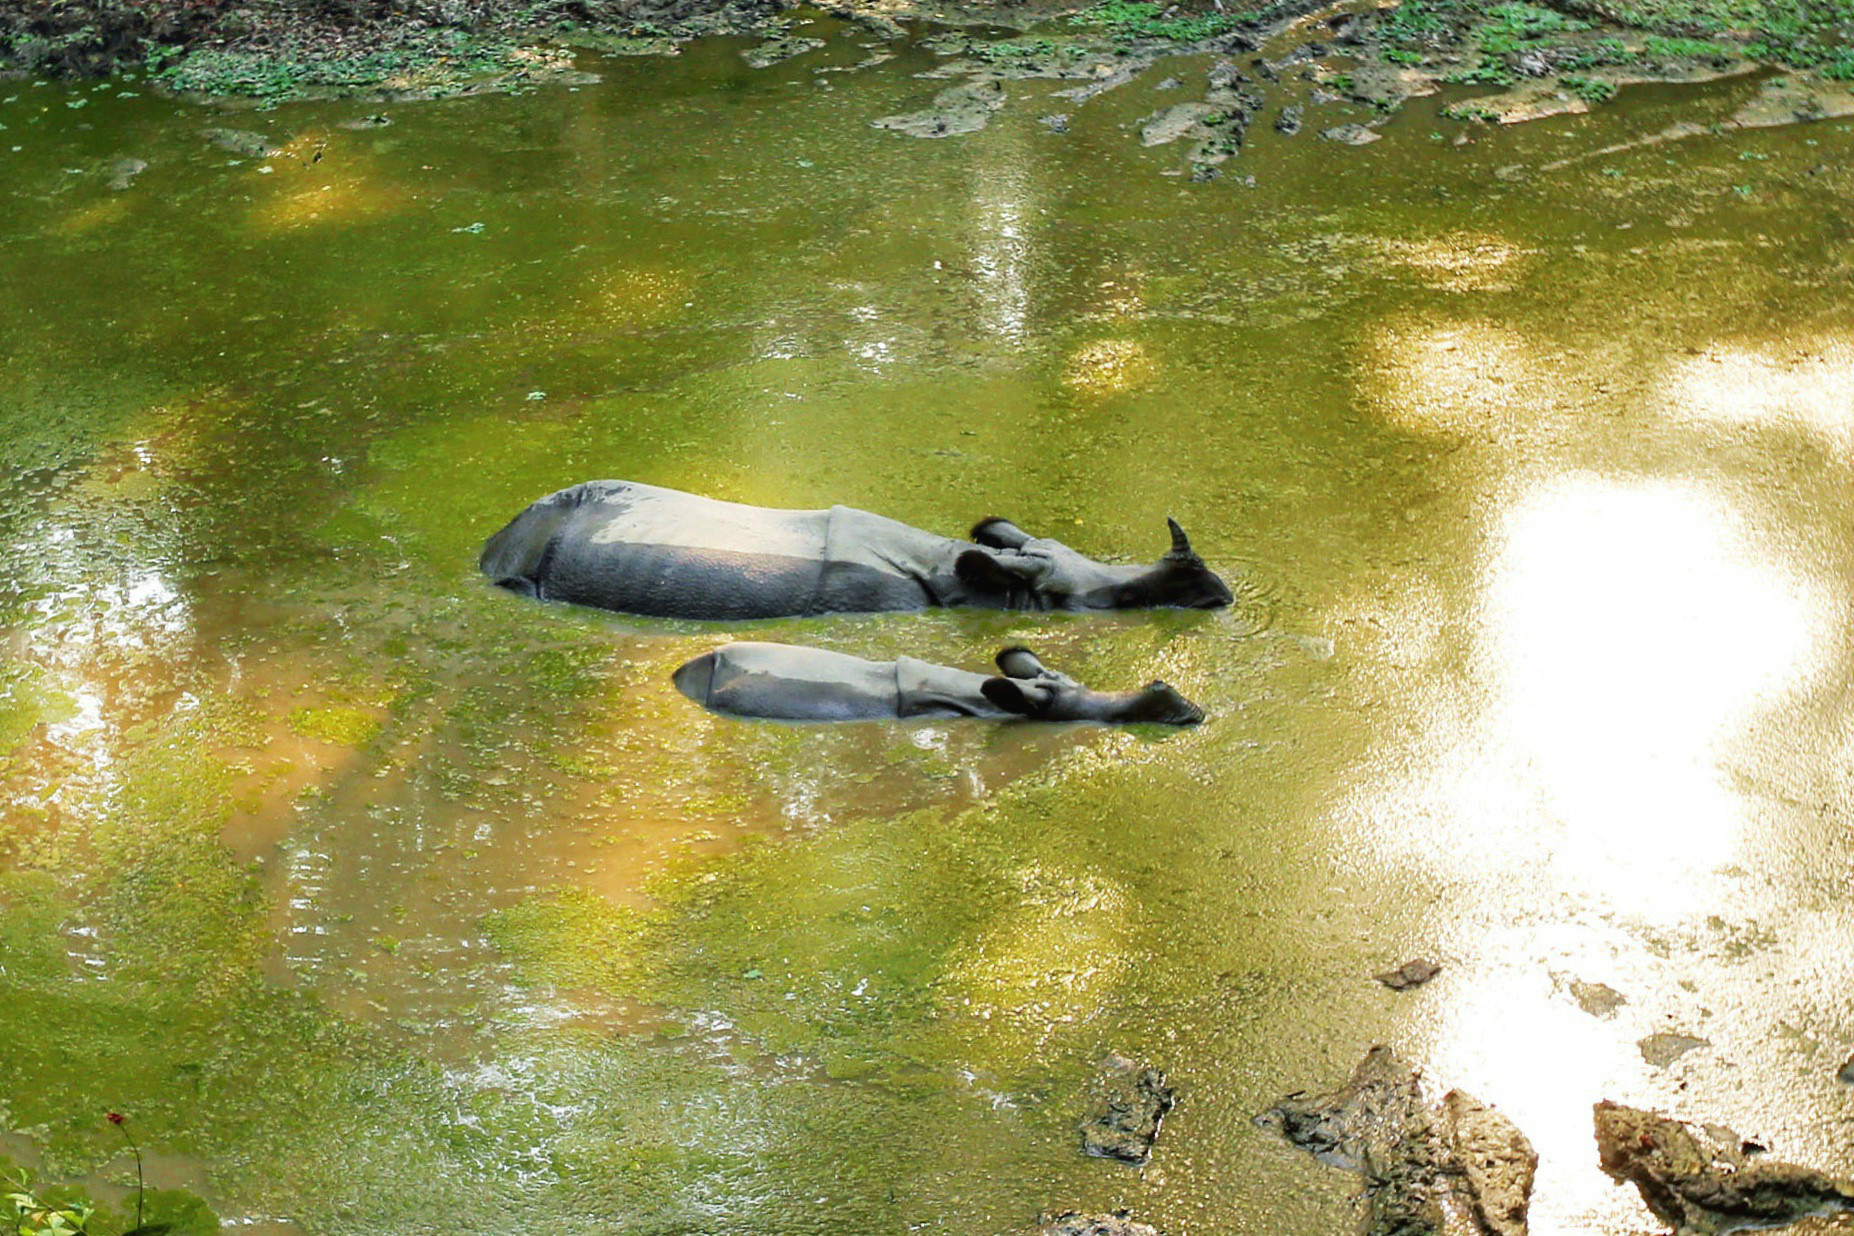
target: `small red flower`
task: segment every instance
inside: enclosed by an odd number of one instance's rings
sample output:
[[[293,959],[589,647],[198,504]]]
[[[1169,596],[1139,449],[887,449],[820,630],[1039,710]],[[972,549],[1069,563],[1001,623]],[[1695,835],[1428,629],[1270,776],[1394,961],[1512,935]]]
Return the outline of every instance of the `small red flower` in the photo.
[[[106,1118],[111,1124],[120,1126],[124,1123],[126,1118],[122,1113],[112,1111],[107,1114]]]

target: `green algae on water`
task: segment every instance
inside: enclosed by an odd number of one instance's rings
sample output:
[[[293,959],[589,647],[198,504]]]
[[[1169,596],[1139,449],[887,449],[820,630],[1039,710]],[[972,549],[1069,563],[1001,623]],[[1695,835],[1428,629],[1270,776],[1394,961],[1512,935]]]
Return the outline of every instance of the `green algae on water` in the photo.
[[[366,748],[379,734],[384,726],[378,716],[370,710],[348,705],[301,706],[292,710],[288,717],[290,729],[298,735],[353,749]]]

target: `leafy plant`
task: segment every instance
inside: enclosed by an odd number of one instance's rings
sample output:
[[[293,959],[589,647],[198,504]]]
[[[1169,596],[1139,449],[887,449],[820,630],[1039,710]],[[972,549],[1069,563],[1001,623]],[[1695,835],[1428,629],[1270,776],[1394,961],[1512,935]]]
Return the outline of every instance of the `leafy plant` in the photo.
[[[1569,17],[1555,10],[1518,0],[1494,5],[1486,11],[1491,20],[1488,29],[1509,35],[1518,39],[1535,39],[1548,34],[1576,32],[1589,29],[1589,23]]]
[[[1729,50],[1709,41],[1691,38],[1650,35],[1643,40],[1642,52],[1650,57],[1661,60],[1694,57],[1705,58],[1731,55]]]
[[[1381,16],[1378,28],[1383,37],[1396,41],[1411,41],[1448,30],[1449,25],[1428,0],[1405,0],[1402,4]]]
[[[22,1173],[7,1180],[8,1191],[3,1198],[13,1211],[10,1215],[0,1212],[0,1220],[11,1219],[15,1236],[88,1236],[88,1222],[95,1208],[78,1202],[56,1203],[40,1198],[34,1191],[29,1178]]]
[[[1565,74],[1560,79],[1560,85],[1575,96],[1589,103],[1602,103],[1613,99],[1619,90],[1615,82],[1573,74]]]
[[[1502,61],[1486,57],[1475,65],[1447,75],[1444,80],[1452,84],[1473,85],[1510,86],[1517,79]]]
[[[1209,38],[1233,28],[1239,20],[1233,15],[1217,13],[1164,16],[1170,9],[1154,0],[1105,0],[1070,17],[1073,24],[1103,28],[1118,40],[1161,39],[1180,42],[1194,42]]]

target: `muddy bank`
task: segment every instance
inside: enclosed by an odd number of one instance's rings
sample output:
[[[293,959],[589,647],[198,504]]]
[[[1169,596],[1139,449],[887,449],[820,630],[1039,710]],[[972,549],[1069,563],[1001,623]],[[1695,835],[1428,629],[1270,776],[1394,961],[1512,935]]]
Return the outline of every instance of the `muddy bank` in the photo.
[[[541,0],[529,5],[493,0],[210,0],[30,0],[0,7],[0,71],[87,76],[140,69],[158,86],[183,94],[276,101],[301,97],[362,96],[396,100],[430,98],[575,79],[570,46],[589,41],[612,51],[673,52],[678,43],[706,35],[768,31],[780,7],[776,0]]]
[[[828,15],[864,47],[912,42],[944,59],[921,77],[953,81],[923,92],[921,110],[872,119],[876,126],[914,137],[943,138],[978,131],[1006,102],[1002,82],[1035,78],[1077,81],[1058,95],[1078,107],[1180,56],[1222,56],[1196,91],[1180,76],[1160,83],[1192,95],[1146,118],[1138,135],[1147,146],[1189,139],[1187,165],[1198,180],[1238,153],[1251,120],[1266,110],[1285,135],[1308,123],[1329,140],[1362,147],[1407,100],[1454,87],[1480,92],[1450,103],[1442,114],[1457,121],[1507,123],[1587,111],[1635,84],[1703,81],[1773,68],[1787,72],[1782,123],[1841,115],[1854,108],[1854,56],[1822,12],[1778,2],[1747,13],[1727,6],[1648,2],[1619,7],[1582,0],[1408,0],[1383,8],[1347,0],[1282,0],[1274,4],[1105,0],[1091,4],[963,4],[929,0],[851,0],[807,10],[776,0],[375,0],[250,0],[234,3],[33,0],[0,8],[0,71],[89,75],[139,68],[160,88],[206,98],[369,97],[397,101],[587,80],[573,65],[576,48],[623,55],[675,55],[688,41],[713,34],[760,38],[741,54],[748,67],[765,70],[824,48],[834,30],[813,20]],[[878,50],[848,70],[881,64],[893,54]]]

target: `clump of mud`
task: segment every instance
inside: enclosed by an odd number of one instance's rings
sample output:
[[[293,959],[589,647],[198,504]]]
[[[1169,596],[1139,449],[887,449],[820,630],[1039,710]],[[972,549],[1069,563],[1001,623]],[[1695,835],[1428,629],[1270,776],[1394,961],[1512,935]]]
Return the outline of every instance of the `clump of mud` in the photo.
[[[1107,1057],[1097,1081],[1093,1107],[1081,1126],[1083,1151],[1092,1156],[1110,1158],[1139,1167],[1148,1162],[1162,1122],[1175,1103],[1175,1097],[1162,1070],[1140,1064],[1116,1053]]]
[[[1759,1149],[1724,1126],[1696,1127],[1657,1113],[1603,1101],[1594,1105],[1595,1132],[1601,1166],[1617,1182],[1635,1184],[1649,1210],[1684,1236],[1710,1236],[1752,1225],[1781,1224],[1828,1209],[1854,1209],[1854,1182],[1805,1167],[1759,1158]]]
[[[1442,966],[1425,958],[1416,958],[1388,971],[1373,976],[1376,981],[1394,991],[1404,991],[1426,984],[1441,973]]]
[[[1360,1231],[1367,1236],[1402,1236],[1422,1232],[1465,1231],[1487,1236],[1524,1236],[1538,1157],[1528,1140],[1506,1117],[1462,1091],[1452,1089],[1433,1105],[1423,1095],[1419,1072],[1381,1045],[1366,1054],[1347,1082],[1332,1092],[1314,1095],[1296,1091],[1256,1118],[1256,1123],[1329,1164],[1361,1174],[1365,1209]]]

